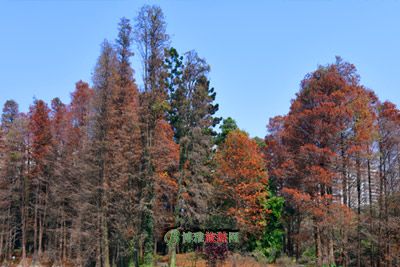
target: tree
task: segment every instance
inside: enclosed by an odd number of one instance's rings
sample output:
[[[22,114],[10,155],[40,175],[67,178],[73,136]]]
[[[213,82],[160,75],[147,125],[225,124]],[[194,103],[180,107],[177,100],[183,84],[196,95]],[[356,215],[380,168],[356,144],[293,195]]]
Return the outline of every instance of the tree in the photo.
[[[47,225],[48,208],[49,200],[49,186],[52,175],[52,167],[51,154],[53,139],[51,131],[51,124],[49,115],[50,110],[45,102],[41,100],[36,100],[33,106],[31,106],[30,111],[29,125],[32,136],[32,170],[30,173],[30,178],[32,182],[31,199],[30,197],[31,204],[34,208],[34,223],[33,227],[34,235],[33,240],[34,256],[34,260],[40,259],[43,251],[43,240]]]
[[[398,226],[400,215],[399,211],[395,207],[399,199],[399,168],[400,164],[399,159],[399,147],[400,141],[399,137],[400,125],[400,112],[393,103],[387,101],[378,106],[378,119],[377,117],[379,135],[378,144],[379,157],[378,162],[378,191],[377,220],[376,238],[377,240],[377,253],[376,266],[383,266],[392,264],[399,260],[399,246],[397,245],[399,241],[398,234],[400,230]]]
[[[163,84],[164,49],[168,46],[169,36],[166,32],[166,24],[163,12],[160,7],[154,6],[144,5],[139,12],[138,16],[136,18],[136,22],[134,34],[134,38],[137,44],[142,59],[143,67],[143,79],[145,92],[150,91],[164,91]]]
[[[82,81],[77,81],[75,90],[71,95],[70,114],[69,118],[72,126],[68,135],[68,143],[71,150],[70,153],[72,165],[69,170],[70,174],[70,196],[74,210],[73,223],[71,227],[71,249],[74,253],[72,257],[74,257],[76,266],[83,266],[91,262],[96,251],[98,244],[97,223],[94,219],[96,215],[96,204],[93,200],[94,190],[98,188],[93,188],[93,180],[91,176],[92,165],[87,163],[92,159],[90,147],[91,143],[89,132],[89,123],[92,117],[91,113],[94,94],[93,89],[89,88],[88,84]]]
[[[225,140],[227,136],[230,132],[238,129],[238,127],[235,120],[230,117],[228,117],[222,121],[222,125],[220,126],[221,132],[217,135],[215,143],[218,145],[222,144]]]
[[[76,83],[75,90],[71,95],[72,101],[71,99],[70,110],[72,114],[72,123],[75,129],[80,130],[79,136],[82,137],[84,132],[82,127],[86,126],[89,118],[90,103],[93,97],[93,91],[86,82],[81,80]]]
[[[256,241],[257,249],[261,251],[267,258],[270,263],[274,263],[281,253],[283,248],[283,242],[282,242],[284,234],[282,222],[282,217],[284,205],[284,198],[275,195],[274,191],[268,190],[268,197],[263,204],[266,210],[270,211],[269,212],[266,218],[266,226],[260,239]]]
[[[153,265],[154,235],[154,228],[153,205],[155,198],[155,185],[156,175],[154,171],[158,159],[154,158],[152,152],[155,142],[155,131],[159,122],[164,119],[167,108],[167,88],[165,82],[164,50],[168,44],[169,37],[166,31],[166,24],[162,10],[156,6],[149,6],[147,5],[142,7],[136,19],[134,38],[139,49],[143,65],[143,78],[144,90],[140,96],[140,112],[142,151],[141,162],[142,178],[140,204],[142,218],[141,222],[144,240],[145,263],[149,265]]]
[[[178,192],[177,201],[175,209],[177,226],[184,228],[189,228],[198,225],[205,226],[210,197],[213,193],[211,184],[212,178],[210,174],[213,167],[211,162],[212,156],[213,141],[215,134],[213,128],[219,123],[220,118],[214,116],[218,109],[218,104],[214,104],[216,95],[213,88],[210,88],[209,81],[207,77],[210,68],[204,59],[199,57],[195,51],[190,51],[185,54],[184,63],[176,50],[171,48],[168,52],[166,63],[169,70],[167,80],[169,91],[169,100],[170,106],[169,115],[169,119],[174,131],[175,140],[180,146],[178,186]]]
[[[290,113],[284,118],[283,129],[279,128],[277,133],[278,141],[268,137],[269,144],[278,147],[284,144],[287,148],[274,157],[276,162],[281,165],[282,159],[281,155],[287,154],[288,158],[284,166],[287,170],[279,169],[274,173],[285,179],[283,191],[292,202],[295,208],[309,215],[313,222],[313,228],[318,264],[335,264],[332,239],[334,222],[330,220],[332,211],[347,213],[346,207],[342,207],[333,199],[333,195],[341,189],[335,187],[339,181],[335,181],[338,174],[338,169],[335,164],[340,154],[340,148],[337,144],[343,144],[343,140],[349,144],[345,153],[349,153],[356,148],[356,140],[367,140],[364,142],[370,142],[371,137],[366,134],[371,128],[372,117],[369,107],[370,100],[369,95],[358,83],[358,77],[353,66],[338,59],[337,63],[325,67],[321,67],[316,71],[306,76],[302,83],[302,88],[292,104]],[[340,139],[344,133],[348,135],[345,139]],[[363,132],[358,126],[364,127]],[[341,217],[337,214],[337,218]]]
[[[282,188],[290,186],[295,186],[291,177],[295,167],[292,155],[289,152],[289,147],[285,142],[285,124],[286,116],[277,116],[270,119],[267,127],[268,133],[265,139],[265,146],[263,150],[264,151],[266,164],[269,176],[269,189],[279,197],[283,197]],[[290,201],[285,201],[282,215],[282,219],[285,232],[283,239],[283,250],[287,255],[299,257],[300,242],[297,237],[300,232],[300,224],[302,217],[300,213]]]
[[[97,222],[98,235],[99,239],[96,254],[96,265],[110,267],[109,235],[110,225],[110,202],[112,181],[116,179],[116,169],[112,147],[114,138],[112,134],[114,124],[113,101],[113,97],[118,89],[118,63],[116,54],[110,43],[106,41],[102,45],[102,49],[101,54],[98,60],[93,78],[94,87],[93,112],[89,123],[90,146],[90,152],[91,158],[89,164],[91,164],[90,176],[92,181],[93,193],[92,203],[96,208],[95,218]]]
[[[157,123],[154,140],[155,143],[151,151],[153,158],[158,159],[155,166],[155,203],[153,209],[156,227],[155,230],[155,243],[158,240],[163,240],[164,234],[173,227],[175,226],[174,210],[176,203],[176,196],[178,188],[177,183],[177,175],[179,163],[179,145],[173,141],[173,130],[166,120],[161,120]]]
[[[132,34],[132,30],[129,20],[122,18],[119,27],[119,33],[116,41],[117,45],[116,49],[117,63],[117,85],[114,92],[112,92],[111,110],[112,124],[110,131],[111,139],[111,146],[113,158],[113,164],[116,172],[114,180],[112,182],[111,193],[113,201],[111,205],[113,206],[111,213],[114,232],[114,236],[112,240],[114,249],[113,254],[113,264],[124,258],[129,258],[131,265],[134,261],[137,265],[137,245],[133,245],[140,235],[140,215],[140,194],[139,189],[141,185],[140,168],[140,162],[142,150],[140,126],[139,101],[139,93],[133,77],[134,72],[131,66],[130,57],[134,55],[131,50]],[[132,258],[133,254],[136,258]]]
[[[9,100],[4,104],[1,122],[1,127],[2,125],[3,130],[7,132],[7,130],[11,127],[12,123],[16,120],[19,112],[18,111],[18,104],[13,100]]]
[[[227,211],[227,215],[234,216],[236,221],[236,225],[245,235],[261,233],[266,224],[266,219],[268,212],[264,205],[267,195],[267,188],[268,178],[263,157],[256,142],[249,138],[247,134],[239,130],[234,130],[228,134],[226,139],[221,148],[217,151],[216,158],[218,163],[217,182],[219,184],[220,192],[222,192],[223,203]]]
[[[8,100],[4,105],[0,130],[0,215],[0,259],[6,260],[10,258],[18,241],[18,233],[20,232],[22,236],[21,245],[23,263],[26,256],[26,213],[27,209],[26,196],[26,160],[28,124],[25,116],[18,111],[18,104],[12,100]]]

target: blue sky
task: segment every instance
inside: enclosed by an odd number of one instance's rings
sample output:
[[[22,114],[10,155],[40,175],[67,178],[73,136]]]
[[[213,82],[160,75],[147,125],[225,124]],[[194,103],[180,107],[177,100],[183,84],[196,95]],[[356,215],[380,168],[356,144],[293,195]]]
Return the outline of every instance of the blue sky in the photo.
[[[337,54],[357,66],[363,85],[374,90],[382,100],[390,100],[396,104],[400,104],[400,1],[394,0],[261,0],[231,1],[219,0],[166,0],[160,1],[96,0],[0,0],[0,100],[1,106],[8,98],[19,102],[21,111],[27,111],[34,97],[48,101],[57,96],[68,103],[76,81],[81,79],[90,82],[94,65],[99,54],[100,43],[105,39],[115,40],[119,18],[124,16],[133,19],[143,4],[158,4],[164,10],[172,43],[181,53],[194,49],[211,64],[211,82],[217,92],[217,101],[220,105],[219,115],[224,117],[231,116],[238,122],[239,126],[254,136],[265,137],[267,120],[273,116],[286,113],[304,75],[312,71],[320,64],[324,65],[334,61]],[[135,56],[136,79],[140,81],[140,64]]]

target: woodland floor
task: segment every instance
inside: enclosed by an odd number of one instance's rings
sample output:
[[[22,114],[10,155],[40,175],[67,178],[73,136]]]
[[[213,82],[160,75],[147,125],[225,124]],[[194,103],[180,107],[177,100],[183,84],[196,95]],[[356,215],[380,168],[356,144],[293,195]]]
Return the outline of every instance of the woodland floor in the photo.
[[[281,267],[290,266],[292,267],[300,265],[274,264],[270,264],[260,263],[256,261],[253,257],[248,256],[244,256],[237,254],[229,256],[227,260],[223,263],[217,264],[217,267],[230,267],[235,266],[234,263],[236,260],[236,267]],[[195,254],[193,253],[186,253],[184,254],[177,254],[177,267],[207,267],[205,259],[196,259]],[[157,267],[168,267],[168,256],[164,256],[158,259]],[[0,267],[20,267],[22,266],[17,258],[14,263],[2,264],[1,263]],[[41,262],[43,263],[34,265],[34,267],[56,267],[53,265],[49,262]],[[73,267],[73,264],[64,263],[64,267]],[[32,267],[30,258],[27,258],[28,266]]]
[[[274,267],[295,266],[293,265],[271,264],[265,264],[257,262],[253,257],[248,256],[244,256],[237,254],[230,256],[223,264],[219,263],[216,267],[230,267],[234,266],[234,262],[236,259],[236,267]],[[195,259],[195,255],[192,253],[186,253],[184,254],[177,254],[177,267],[207,267],[205,259]],[[168,266],[168,257],[166,256],[160,259],[157,266],[160,267]]]

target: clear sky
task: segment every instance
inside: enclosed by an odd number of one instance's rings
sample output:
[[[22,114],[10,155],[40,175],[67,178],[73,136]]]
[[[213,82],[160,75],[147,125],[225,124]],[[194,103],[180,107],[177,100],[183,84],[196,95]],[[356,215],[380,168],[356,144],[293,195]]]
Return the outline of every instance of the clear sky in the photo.
[[[134,18],[142,4],[158,4],[164,10],[172,43],[181,53],[194,49],[211,64],[211,82],[217,92],[217,101],[220,105],[219,115],[224,117],[231,116],[238,122],[239,126],[254,136],[265,137],[267,120],[273,116],[287,113],[292,99],[299,88],[299,84],[305,74],[312,71],[319,65],[333,62],[336,54],[356,65],[364,85],[374,90],[382,100],[389,100],[400,105],[400,1],[396,0],[245,0],[164,0],[160,1],[118,0],[0,0],[0,100],[1,106],[8,98],[19,102],[21,111],[27,111],[34,97],[48,101],[57,96],[68,103],[76,81],[81,79],[90,82],[94,65],[99,54],[100,43],[105,39],[114,40],[117,33],[117,24],[121,17]],[[137,70],[136,79],[140,80],[140,66],[135,58],[134,65]]]

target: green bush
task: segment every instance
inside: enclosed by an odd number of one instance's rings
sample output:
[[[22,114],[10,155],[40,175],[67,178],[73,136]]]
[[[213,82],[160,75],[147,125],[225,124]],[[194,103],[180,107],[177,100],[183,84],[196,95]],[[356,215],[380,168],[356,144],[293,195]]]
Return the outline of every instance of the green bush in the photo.
[[[269,192],[269,196],[264,203],[264,207],[270,212],[267,218],[266,225],[264,232],[261,238],[256,241],[256,250],[264,254],[267,259],[268,263],[274,263],[278,257],[279,257],[283,247],[283,238],[284,232],[283,227],[281,221],[281,217],[283,209],[284,203],[284,198],[276,196],[271,192]]]
[[[304,264],[315,264],[316,260],[316,253],[314,245],[309,247],[308,246],[302,254],[300,260],[299,258],[299,263]]]

